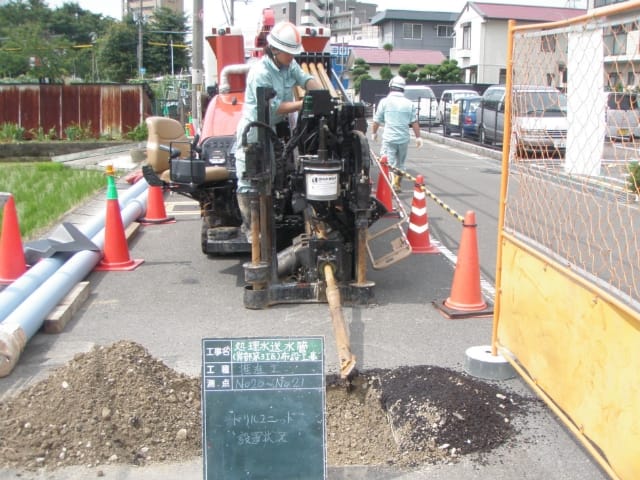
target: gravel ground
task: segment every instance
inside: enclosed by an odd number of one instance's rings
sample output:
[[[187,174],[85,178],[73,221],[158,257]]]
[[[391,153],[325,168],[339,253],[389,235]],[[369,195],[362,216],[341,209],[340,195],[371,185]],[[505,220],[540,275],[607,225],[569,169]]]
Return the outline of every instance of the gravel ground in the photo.
[[[106,464],[128,464],[143,465],[152,462],[174,462],[202,455],[201,440],[200,379],[178,373],[151,356],[143,346],[132,342],[122,341],[80,354],[39,383],[0,403],[0,466],[29,470],[50,469],[72,465],[83,465],[94,469]],[[349,385],[334,377],[327,377],[326,403],[327,459],[330,466],[357,465],[392,465],[409,468],[427,464],[458,461],[463,455],[479,455],[509,441],[516,432],[511,420],[525,412],[531,401],[506,392],[466,375],[435,366],[413,366],[404,368],[360,372]]]

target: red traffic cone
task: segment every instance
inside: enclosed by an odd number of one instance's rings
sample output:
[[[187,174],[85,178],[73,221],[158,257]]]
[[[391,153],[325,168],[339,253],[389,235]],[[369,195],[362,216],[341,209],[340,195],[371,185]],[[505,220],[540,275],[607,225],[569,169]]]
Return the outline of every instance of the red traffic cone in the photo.
[[[128,271],[137,268],[144,260],[132,260],[129,255],[128,247],[122,220],[115,182],[113,176],[108,174],[107,179],[108,184],[107,191],[107,205],[105,225],[105,233],[103,255],[102,261],[94,268],[99,271]]]
[[[417,175],[415,184],[408,230],[407,235],[407,239],[412,249],[412,253],[427,253],[425,254],[439,253],[439,249],[430,243],[429,229],[426,200],[426,195],[423,189],[424,183],[424,177],[421,175]]]
[[[13,195],[9,193],[0,193],[0,206],[4,204],[3,215],[2,228],[0,236],[0,284],[10,284],[27,271],[25,256],[21,239],[19,225]]]
[[[376,192],[376,199],[384,206],[388,213],[393,211],[391,190],[390,186],[388,161],[386,156],[382,156],[380,162],[380,171],[378,177]]]
[[[164,201],[164,194],[162,186],[150,186],[148,188],[147,206],[145,216],[137,221],[144,225],[153,225],[171,223],[175,223],[175,217],[171,217],[167,216]]]
[[[454,273],[450,296],[444,302],[434,302],[435,306],[448,318],[458,318],[481,317],[489,316],[493,313],[493,309],[483,298],[480,285],[480,275],[475,213],[469,210],[464,216],[463,229],[458,256]]]

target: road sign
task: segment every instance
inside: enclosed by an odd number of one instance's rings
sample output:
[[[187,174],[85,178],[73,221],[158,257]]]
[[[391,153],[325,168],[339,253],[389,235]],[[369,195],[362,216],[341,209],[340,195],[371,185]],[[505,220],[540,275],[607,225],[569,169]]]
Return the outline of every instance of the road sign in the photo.
[[[278,337],[264,338],[202,339],[202,388],[204,480],[268,479],[301,478],[313,480],[326,478],[324,337]]]

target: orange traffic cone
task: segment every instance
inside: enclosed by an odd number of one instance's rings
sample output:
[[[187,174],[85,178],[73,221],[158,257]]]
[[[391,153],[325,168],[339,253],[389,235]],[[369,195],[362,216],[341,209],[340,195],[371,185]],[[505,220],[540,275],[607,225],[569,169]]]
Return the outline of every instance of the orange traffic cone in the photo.
[[[407,239],[411,247],[413,253],[427,253],[425,254],[439,253],[438,248],[431,244],[430,240],[428,220],[426,200],[426,195],[423,189],[424,183],[424,177],[421,175],[417,175],[415,184],[408,230],[407,235]]]
[[[21,240],[18,220],[13,195],[9,193],[0,193],[0,206],[4,203],[2,227],[0,238],[0,284],[10,284],[27,271],[25,256]]]
[[[153,225],[171,223],[175,223],[175,217],[171,217],[167,216],[164,201],[164,196],[163,187],[159,186],[148,186],[148,195],[146,212],[144,217],[138,220],[142,225]]]
[[[380,169],[376,191],[376,199],[384,206],[388,213],[393,211],[391,190],[390,186],[388,161],[386,156],[382,156],[380,162]]]
[[[464,215],[463,230],[456,264],[453,279],[450,296],[443,302],[432,302],[447,318],[458,318],[481,317],[489,316],[493,313],[493,309],[483,298],[480,285],[480,275],[475,212],[469,211]]]
[[[132,260],[129,255],[128,247],[122,220],[115,182],[113,176],[108,168],[107,183],[107,205],[105,225],[104,250],[103,258],[94,270],[103,271],[128,271],[137,268],[144,260]]]

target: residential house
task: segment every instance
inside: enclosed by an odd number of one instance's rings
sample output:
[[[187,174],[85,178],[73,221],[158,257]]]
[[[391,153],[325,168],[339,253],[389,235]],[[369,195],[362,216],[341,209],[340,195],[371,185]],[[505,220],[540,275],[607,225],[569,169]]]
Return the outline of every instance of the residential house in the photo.
[[[394,74],[398,72],[399,66],[405,64],[415,64],[420,68],[426,65],[440,65],[446,58],[442,52],[438,50],[422,50],[394,49],[388,52],[381,48],[352,47],[348,58],[347,69],[351,69],[356,59],[361,58],[370,66],[369,74],[375,79],[380,79],[380,71],[384,66],[389,66]]]
[[[458,16],[454,26],[455,44],[450,52],[450,58],[456,60],[463,71],[463,82],[468,83],[504,83],[506,79],[506,71],[508,24],[509,19],[515,20],[518,25],[566,20],[586,13],[585,9],[561,8],[468,2]],[[550,62],[549,71],[541,72],[543,84],[559,86],[565,81],[566,67],[557,52],[566,51],[566,44],[547,44],[540,48],[549,54]]]
[[[385,10],[375,15],[371,20],[371,24],[379,28],[378,39],[380,45],[389,44],[393,45],[396,50],[440,50],[447,59],[450,51],[453,46],[453,31],[455,20],[458,16],[458,12],[437,12],[402,10]]]

